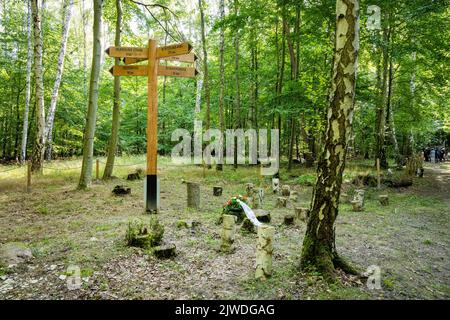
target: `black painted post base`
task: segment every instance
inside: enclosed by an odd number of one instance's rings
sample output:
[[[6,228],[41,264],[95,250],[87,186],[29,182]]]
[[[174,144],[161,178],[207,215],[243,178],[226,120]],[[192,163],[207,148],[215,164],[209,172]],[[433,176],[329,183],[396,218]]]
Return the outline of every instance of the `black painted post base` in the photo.
[[[146,177],[144,191],[146,213],[153,214],[154,214],[158,213],[159,209],[159,180],[157,176],[158,175],[147,175]]]

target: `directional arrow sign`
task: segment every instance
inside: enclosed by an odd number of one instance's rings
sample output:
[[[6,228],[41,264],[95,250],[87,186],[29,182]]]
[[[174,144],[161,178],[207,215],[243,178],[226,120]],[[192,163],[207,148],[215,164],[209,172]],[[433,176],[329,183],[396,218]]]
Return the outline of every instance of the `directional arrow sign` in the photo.
[[[111,57],[120,58],[128,57],[137,58],[143,58],[147,59],[148,57],[148,48],[132,47],[110,47],[104,51]]]
[[[169,61],[175,61],[191,63],[195,62],[198,58],[193,52],[186,54],[164,57],[160,58]],[[136,63],[147,60],[146,58],[133,58],[125,57],[124,59],[123,57],[123,62],[127,65]]]
[[[198,72],[195,68],[189,67],[183,67],[167,66],[159,65],[158,68],[158,75],[161,76],[167,76],[188,77],[195,77],[198,73]]]
[[[138,65],[136,66],[114,66],[109,70],[112,75],[115,76],[147,76],[148,74],[148,67],[145,65]]]
[[[163,58],[178,55],[182,55],[187,54],[192,50],[192,46],[187,42],[177,44],[160,47],[157,48],[156,57],[157,58]]]

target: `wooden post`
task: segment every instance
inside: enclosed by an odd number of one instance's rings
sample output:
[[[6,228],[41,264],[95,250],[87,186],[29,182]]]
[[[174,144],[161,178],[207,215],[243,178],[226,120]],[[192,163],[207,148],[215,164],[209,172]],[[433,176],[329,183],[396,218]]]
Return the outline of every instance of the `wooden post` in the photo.
[[[99,180],[99,159],[96,159],[96,180]]]
[[[27,184],[26,191],[29,192],[31,191],[31,160],[30,160],[28,161],[27,162]]]
[[[258,228],[258,238],[256,256],[256,265],[255,278],[257,279],[264,280],[272,274],[272,264],[273,242],[273,238],[275,229],[273,226],[263,225]]]
[[[376,161],[377,171],[377,188],[380,189],[381,187],[380,169],[380,160],[378,157]]]
[[[153,39],[149,39],[148,46],[148,99],[147,122],[147,161],[146,192],[146,212],[153,213],[157,213],[159,209],[159,190],[157,172],[157,125],[158,105],[157,87],[158,61],[156,57],[157,45],[157,41]]]

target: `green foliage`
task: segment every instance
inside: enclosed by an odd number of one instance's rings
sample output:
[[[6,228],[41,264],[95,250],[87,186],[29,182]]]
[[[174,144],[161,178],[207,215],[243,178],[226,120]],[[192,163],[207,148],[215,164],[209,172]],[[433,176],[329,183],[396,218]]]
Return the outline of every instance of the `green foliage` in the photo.
[[[297,182],[300,185],[308,186],[312,186],[315,184],[316,178],[314,175],[302,175],[298,177]]]

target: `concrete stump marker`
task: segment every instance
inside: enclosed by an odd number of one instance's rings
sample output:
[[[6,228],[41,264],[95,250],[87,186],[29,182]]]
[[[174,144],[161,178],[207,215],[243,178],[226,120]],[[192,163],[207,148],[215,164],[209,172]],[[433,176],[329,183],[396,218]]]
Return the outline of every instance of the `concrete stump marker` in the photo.
[[[200,183],[188,182],[186,183],[187,187],[187,206],[191,208],[199,209],[200,207]]]
[[[294,190],[293,190],[290,192],[289,199],[292,202],[298,202],[298,192]]]
[[[229,252],[227,253],[234,251],[234,247],[233,245],[235,238],[236,221],[236,217],[233,215],[228,215],[224,214],[223,217],[223,225],[221,237],[221,245],[220,250],[223,252]]]
[[[246,193],[248,197],[252,197],[254,192],[254,184],[252,183],[247,183],[246,186]]]
[[[306,222],[309,215],[309,210],[308,208],[300,207],[295,207],[294,210],[295,215],[298,220]]]
[[[381,205],[384,206],[388,206],[389,204],[389,199],[388,195],[379,195],[379,200]]]
[[[273,242],[273,238],[275,230],[276,229],[272,226],[263,225],[258,228],[258,236],[256,252],[256,265],[255,278],[260,280],[264,280],[271,276],[272,272],[272,264]]]
[[[365,190],[361,189],[356,189],[355,192],[354,199],[352,200],[357,201],[359,201],[360,202],[362,207],[364,207],[365,194]]]
[[[214,186],[213,189],[213,195],[216,196],[221,196],[222,194],[223,188],[219,186]]]
[[[287,204],[287,198],[283,197],[278,197],[277,200],[277,204],[276,204],[278,208],[283,208],[283,207],[285,208]]]
[[[274,194],[280,193],[279,192],[279,178],[273,178],[272,181],[272,189]]]
[[[290,191],[290,186],[288,185],[283,185],[281,189],[281,192],[282,196],[283,196],[287,197],[290,196],[291,190]]]
[[[357,200],[352,200],[351,202],[352,206],[352,210],[355,212],[360,212],[364,210],[364,209],[361,202]]]

